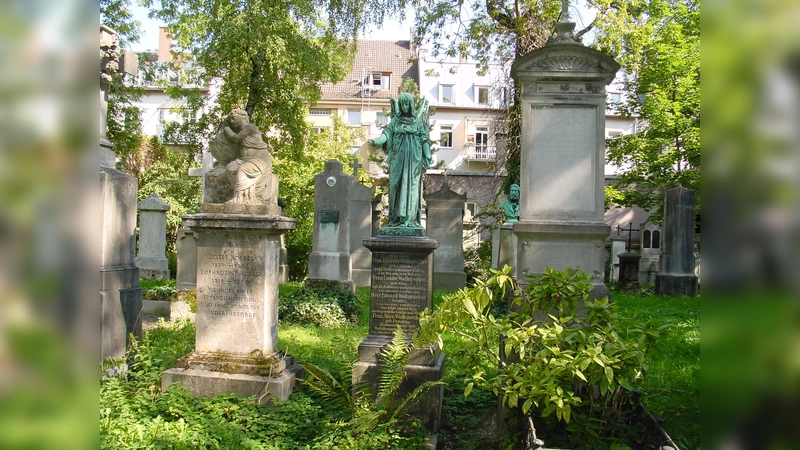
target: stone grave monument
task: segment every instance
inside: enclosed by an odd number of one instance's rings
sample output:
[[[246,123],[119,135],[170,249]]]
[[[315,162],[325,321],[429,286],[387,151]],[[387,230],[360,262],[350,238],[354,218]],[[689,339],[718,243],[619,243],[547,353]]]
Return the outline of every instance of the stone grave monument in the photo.
[[[508,264],[512,268],[511,272],[511,276],[517,278],[517,238],[513,231],[513,227],[519,220],[519,210],[520,188],[518,184],[512,184],[509,188],[508,198],[500,204],[506,216],[506,221],[493,231],[492,236],[492,268],[501,268]]]
[[[181,226],[177,231],[176,238],[177,261],[176,286],[176,291],[195,290],[197,277],[197,236],[195,232],[186,225],[186,221],[182,219]]]
[[[611,232],[604,220],[605,86],[613,80],[620,66],[610,56],[585,46],[574,35],[574,23],[570,21],[567,2],[563,2],[561,17],[548,44],[518,59],[512,64],[511,73],[521,94],[521,172],[520,219],[512,228],[518,240],[517,253],[518,266],[517,273],[521,284],[525,285],[524,275],[539,276],[548,266],[560,270],[573,266],[590,275],[593,286],[592,297],[603,297],[610,294],[604,283],[605,240]]]
[[[129,343],[128,338],[131,333],[138,337],[141,333],[142,292],[139,286],[139,270],[135,263],[135,239],[136,211],[138,180],[115,169],[116,157],[111,143],[106,136],[107,95],[112,76],[118,70],[119,47],[115,31],[105,26],[100,26],[101,83],[100,102],[101,109],[100,126],[100,189],[101,211],[100,263],[101,343],[101,361],[108,357],[123,358]]]
[[[170,210],[170,206],[154,194],[138,203],[137,208],[139,212],[139,226],[138,255],[136,259],[136,264],[140,270],[140,277],[147,279],[170,279],[168,261],[165,255],[166,247],[166,212]]]
[[[325,170],[315,176],[314,223],[313,236],[313,250],[309,257],[309,283],[332,283],[345,290],[354,290],[350,252],[351,247],[350,240],[350,212],[353,178],[344,173],[342,163],[336,160],[330,160],[325,163]]]
[[[371,282],[371,254],[367,248],[363,246],[363,240],[372,237],[373,199],[375,192],[375,187],[366,187],[358,181],[358,171],[362,164],[355,161],[351,165],[353,172],[353,177],[351,190],[350,217],[350,255],[352,270],[352,279],[355,286],[369,286]]]
[[[661,271],[655,278],[655,290],[657,295],[696,296],[699,292],[699,280],[695,272],[694,239],[694,201],[696,192],[679,186],[667,191],[665,197],[663,228],[663,251],[660,264]]]
[[[196,347],[194,352],[179,359],[176,368],[162,372],[162,389],[166,390],[172,383],[181,383],[196,396],[212,396],[222,393],[234,393],[244,396],[254,396],[257,404],[272,399],[286,400],[292,391],[298,366],[294,366],[291,358],[278,351],[278,290],[280,235],[295,227],[295,219],[281,217],[276,195],[277,179],[271,172],[269,153],[257,127],[248,123],[247,112],[235,109],[220,128],[216,144],[212,141],[211,146],[219,165],[206,176],[206,198],[225,202],[201,204],[200,213],[183,216],[186,223],[197,235],[197,284]],[[220,192],[228,192],[229,198],[220,197]]]
[[[463,220],[466,195],[456,193],[450,188],[448,180],[445,176],[441,190],[426,196],[427,211],[427,233],[430,238],[438,241],[440,245],[434,252],[434,263],[433,290],[457,290],[466,286],[466,274],[464,268],[463,230]]]
[[[426,100],[416,109],[413,97],[404,92],[397,101],[391,99],[391,121],[384,129],[380,138],[368,142],[373,146],[383,146],[389,160],[389,213],[387,226],[380,228],[378,236],[364,240],[364,245],[372,252],[372,262],[369,334],[358,347],[358,359],[353,368],[353,384],[364,383],[374,388],[379,382],[381,365],[379,356],[381,351],[390,341],[395,330],[400,327],[409,339],[419,324],[419,313],[426,308],[431,308],[434,265],[433,251],[440,245],[437,241],[425,236],[425,229],[421,226],[422,204],[422,175],[431,162],[428,113]],[[437,350],[424,349],[413,351],[405,367],[406,377],[400,390],[401,395],[410,393],[413,389],[426,381],[441,380],[444,368],[444,354]],[[426,429],[434,433],[438,431],[443,391],[440,386],[428,392],[411,412],[422,421]]]

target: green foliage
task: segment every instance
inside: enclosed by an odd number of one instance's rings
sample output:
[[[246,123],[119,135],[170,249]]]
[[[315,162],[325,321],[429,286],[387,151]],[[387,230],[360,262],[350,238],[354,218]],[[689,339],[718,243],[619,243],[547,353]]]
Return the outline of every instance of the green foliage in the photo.
[[[290,278],[294,280],[302,280],[308,274],[308,258],[313,248],[313,229],[315,176],[323,171],[325,163],[331,159],[337,159],[346,167],[352,157],[351,146],[360,139],[364,138],[360,129],[348,127],[339,117],[334,117],[332,127],[310,136],[307,150],[297,157],[273,157],[273,172],[280,177],[279,196],[287,201],[287,205],[284,211],[284,216],[297,218],[297,224],[295,229],[285,234],[285,244],[287,249]]]
[[[304,286],[288,295],[279,297],[278,309],[281,320],[291,323],[310,325],[315,325],[325,328],[331,328],[340,327],[349,323],[358,324],[358,298],[352,293],[335,287],[323,286]]]
[[[151,137],[147,142],[148,163],[141,167],[141,172],[131,174],[138,177],[139,183],[138,199],[142,200],[154,194],[170,206],[167,216],[167,251],[172,252],[176,251],[175,245],[182,216],[191,213],[199,207],[200,201],[200,178],[188,176],[188,169],[194,165],[194,159],[192,155],[168,149],[155,137]]]
[[[155,280],[145,279],[140,279],[139,285],[143,292],[143,298],[147,300],[169,300],[174,296],[176,289],[176,279],[170,279]]]
[[[351,384],[351,375],[347,373],[342,379],[337,379],[325,370],[310,364],[304,365],[309,374],[303,381],[303,385],[342,412],[343,422],[339,430],[347,439],[332,439],[325,444],[340,445],[345,444],[344,448],[419,448],[422,443],[422,430],[417,421],[406,414],[430,389],[442,383],[429,381],[418,386],[406,396],[400,396],[400,388],[405,378],[404,368],[412,347],[408,346],[400,326],[395,331],[392,341],[382,350],[380,359],[381,369],[376,392],[372,392],[365,384],[356,387],[355,394]]]
[[[630,329],[623,336],[614,329],[608,299],[589,299],[590,283],[587,275],[574,270],[556,271],[548,268],[540,278],[531,278],[527,291],[516,290],[507,317],[496,317],[492,311],[492,304],[505,298],[505,292],[513,287],[509,266],[499,270],[490,269],[490,277],[485,281],[477,279],[474,286],[447,297],[435,312],[425,312],[415,342],[438,342],[443,346],[442,333],[451,331],[472,342],[463,355],[472,365],[466,378],[464,393],[467,397],[475,386],[488,388],[501,397],[503,405],[540,418],[555,417],[555,421],[543,421],[554,426],[569,426],[572,420],[582,425],[570,427],[565,438],[568,445],[616,439],[612,434],[616,427],[602,425],[618,420],[625,405],[630,402],[628,394],[644,375],[644,363],[647,349],[659,331],[652,323],[646,329]]]
[[[320,84],[327,81],[336,82],[345,77],[355,49],[354,38],[368,24],[381,22],[393,0],[380,5],[353,1],[317,3],[310,0],[265,2],[252,0],[240,2],[183,0],[145,0],[144,5],[153,8],[151,15],[164,21],[177,44],[175,53],[190,54],[200,68],[193,83],[207,87],[211,80],[221,80],[220,91],[216,100],[217,105],[210,115],[216,118],[210,123],[218,123],[222,116],[235,107],[244,107],[255,125],[262,131],[271,130],[269,138],[273,154],[295,156],[303,152],[308,139],[308,127],[304,120],[306,105],[320,99]]]
[[[638,118],[635,133],[608,139],[607,161],[621,168],[623,172],[607,190],[607,202],[625,206],[637,205],[646,210],[657,209],[654,217],[657,221],[662,215],[664,191],[678,185],[700,191],[700,10],[698,0],[626,0],[621,2],[604,0],[597,4],[607,12],[597,17],[598,44],[601,49],[616,57],[629,76],[624,87],[628,97],[619,105],[615,105],[624,116]],[[699,210],[700,199],[698,194],[695,207]]]
[[[464,252],[465,264],[464,268],[467,276],[467,283],[469,284],[473,283],[475,279],[485,276],[485,275],[491,267],[492,240],[486,240],[481,242],[478,246],[469,249]]]

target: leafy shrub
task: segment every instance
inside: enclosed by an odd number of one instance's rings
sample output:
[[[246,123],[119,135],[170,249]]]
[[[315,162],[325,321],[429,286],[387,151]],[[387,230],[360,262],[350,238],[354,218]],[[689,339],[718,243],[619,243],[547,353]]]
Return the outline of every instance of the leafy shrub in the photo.
[[[471,371],[465,379],[465,397],[477,386],[490,389],[501,398],[503,405],[524,414],[536,417],[537,429],[551,430],[547,444],[574,448],[599,448],[618,439],[621,414],[632,401],[631,392],[644,375],[646,350],[658,336],[658,325],[649,323],[642,329],[629,329],[624,337],[614,329],[608,299],[589,299],[589,276],[576,270],[556,271],[548,268],[540,278],[527,278],[530,282],[527,291],[515,290],[511,310],[506,317],[495,317],[491,306],[514,286],[508,265],[500,270],[490,269],[490,277],[485,281],[478,279],[474,286],[447,297],[435,312],[425,312],[415,342],[443,342],[441,333],[452,330],[473,343],[462,356],[472,363]]]
[[[177,253],[172,251],[166,252],[166,257],[168,261],[168,268],[170,275],[170,279],[176,279],[177,275]]]
[[[333,328],[349,324],[358,324],[358,300],[353,293],[335,287],[325,286],[304,286],[288,295],[279,297],[279,318],[287,322],[301,324],[311,324],[326,328]]]
[[[481,242],[478,246],[469,249],[464,252],[465,266],[465,270],[467,277],[467,283],[470,284],[474,283],[475,279],[485,277],[491,267],[492,245],[492,240],[486,240]]]
[[[176,289],[176,280],[174,279],[151,280],[147,279],[140,279],[139,284],[143,291],[143,298],[147,300],[169,300],[174,296]]]

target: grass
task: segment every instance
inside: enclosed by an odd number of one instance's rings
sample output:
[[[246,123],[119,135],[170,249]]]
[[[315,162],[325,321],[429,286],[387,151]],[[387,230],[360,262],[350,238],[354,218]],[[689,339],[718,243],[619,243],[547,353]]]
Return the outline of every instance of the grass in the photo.
[[[290,399],[276,410],[250,406],[247,399],[236,400],[229,396],[212,399],[194,400],[173,390],[163,394],[158,391],[158,374],[193,347],[193,329],[166,324],[147,332],[150,345],[152,386],[139,380],[140,386],[127,386],[131,381],[106,381],[101,396],[101,430],[104,444],[124,445],[147,441],[155,445],[165,439],[192,445],[232,446],[237,447],[252,440],[262,442],[263,429],[270,429],[274,444],[262,448],[311,448],[327,439],[344,439],[336,424],[340,418],[323,401],[308,396],[300,383]],[[660,352],[650,353],[647,361],[649,368],[644,382],[642,401],[654,415],[665,419],[664,427],[682,450],[699,449],[699,298],[642,296],[614,293],[620,330],[637,326],[652,318],[672,326],[665,330],[659,345]],[[469,342],[449,334],[445,338],[446,362],[444,379],[446,383],[442,417],[441,449],[465,449],[492,448],[491,437],[484,430],[491,428],[496,400],[491,392],[474,389],[469,398],[464,397],[464,378],[469,374],[470,363],[459,357]],[[313,364],[325,369],[344,382],[356,357],[357,346],[368,333],[369,313],[369,288],[357,288],[359,325],[331,329],[280,323],[278,348],[295,356],[296,362]],[[206,416],[210,412],[227,416],[232,425],[215,435]],[[280,286],[279,295],[287,295],[299,288],[301,283],[288,283]],[[314,424],[294,419],[299,415],[313,415]],[[438,304],[445,293],[434,293],[434,304]],[[164,429],[174,429],[169,436],[160,436]],[[136,433],[151,437],[139,442]],[[154,417],[161,417],[166,423],[155,424]]]
[[[646,408],[655,416],[665,420],[662,426],[682,450],[692,450],[700,447],[700,337],[699,333],[700,311],[700,298],[655,296],[640,296],[623,293],[614,293],[613,298],[617,308],[616,312],[621,330],[641,324],[652,318],[671,326],[665,330],[658,344],[658,352],[651,352],[647,359],[648,368],[642,388],[643,392],[642,401]]]

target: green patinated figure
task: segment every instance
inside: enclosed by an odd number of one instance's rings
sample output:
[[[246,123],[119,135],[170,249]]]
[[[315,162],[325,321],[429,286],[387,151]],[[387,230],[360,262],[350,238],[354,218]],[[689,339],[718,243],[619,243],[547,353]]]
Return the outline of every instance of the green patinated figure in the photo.
[[[378,139],[369,141],[370,145],[377,146],[382,145],[387,155],[387,164],[389,168],[389,216],[388,227],[407,228],[421,228],[421,220],[423,181],[422,176],[431,163],[431,158],[427,101],[423,100],[415,112],[414,97],[408,93],[402,93],[397,101],[391,98],[392,118]]]

